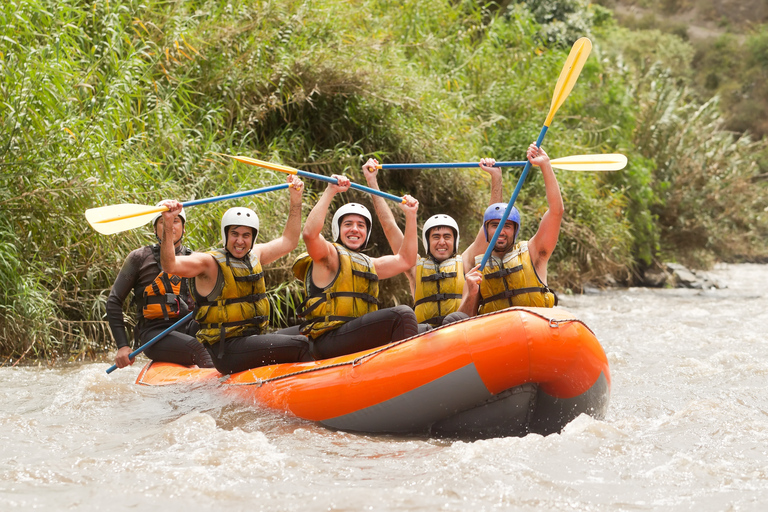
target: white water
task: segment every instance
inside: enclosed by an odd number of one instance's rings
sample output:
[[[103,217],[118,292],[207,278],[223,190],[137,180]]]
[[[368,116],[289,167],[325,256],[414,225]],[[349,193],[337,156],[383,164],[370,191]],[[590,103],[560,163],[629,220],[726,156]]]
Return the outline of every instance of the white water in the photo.
[[[105,375],[108,364],[95,363],[57,368],[0,368],[0,505],[3,510],[137,510],[190,511],[216,508],[229,511],[380,510],[693,511],[764,510],[768,501],[768,301],[768,266],[737,265],[718,268],[711,274],[729,288],[709,291],[632,289],[563,298],[562,305],[583,319],[597,334],[611,362],[612,395],[607,417],[602,421],[580,416],[558,435],[465,442],[346,434],[230,401],[209,389],[146,388],[133,385],[140,365]]]

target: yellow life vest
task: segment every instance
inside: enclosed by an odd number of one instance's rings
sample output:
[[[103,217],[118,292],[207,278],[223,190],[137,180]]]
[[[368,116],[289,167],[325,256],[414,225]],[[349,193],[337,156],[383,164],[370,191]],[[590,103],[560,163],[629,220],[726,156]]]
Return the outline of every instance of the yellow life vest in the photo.
[[[160,249],[158,243],[152,247],[152,254],[160,271],[157,277],[141,291],[141,296],[135,294],[139,314],[145,319],[149,320],[160,319],[168,320],[177,318],[189,312],[194,306],[187,284],[187,280],[176,275],[172,275],[163,271],[160,262]],[[192,250],[182,247],[180,254],[186,255],[191,254]]]
[[[214,344],[225,339],[263,333],[267,327],[270,311],[262,268],[257,258],[235,259],[224,249],[218,249],[208,253],[216,259],[223,282],[221,291],[215,300],[208,300],[197,294],[198,303],[195,318],[200,325],[197,337],[201,342]]]
[[[418,259],[416,269],[415,298],[414,309],[418,322],[436,326],[440,326],[445,316],[456,311],[460,306],[465,279],[462,260],[460,256],[455,256],[438,263],[430,257]]]
[[[528,248],[528,243],[524,241],[518,243],[513,250],[504,255],[502,259],[492,255],[483,271],[483,278],[480,285],[480,301],[478,313],[483,314],[515,306],[528,307],[554,307],[557,303],[557,296],[539,278],[533,266]],[[482,262],[482,254],[476,258],[476,265]]]
[[[294,275],[304,283],[307,298],[300,307],[299,316],[305,318],[300,327],[302,334],[314,339],[325,333],[338,328],[345,323],[370,312],[378,310],[378,279],[373,262],[368,256],[348,250],[342,244],[333,244],[339,255],[339,270],[333,281],[321,291],[311,281],[313,261],[306,252],[297,257],[292,268]]]

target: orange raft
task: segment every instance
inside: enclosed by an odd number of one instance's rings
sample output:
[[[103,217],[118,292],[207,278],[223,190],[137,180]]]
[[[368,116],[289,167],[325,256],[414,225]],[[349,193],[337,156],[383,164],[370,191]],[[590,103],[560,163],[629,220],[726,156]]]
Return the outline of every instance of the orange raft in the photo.
[[[213,369],[188,368],[168,363],[148,363],[137,377],[137,384],[152,386],[212,380],[226,392],[237,395],[250,403],[280,411],[336,429],[353,432],[431,435],[441,437],[487,438],[535,433],[545,435],[558,432],[582,412],[601,420],[606,412],[610,393],[609,365],[603,349],[590,329],[566,310],[557,308],[512,308],[451,324],[405,340],[374,349],[336,358],[304,363],[289,363],[261,367],[224,377]]]

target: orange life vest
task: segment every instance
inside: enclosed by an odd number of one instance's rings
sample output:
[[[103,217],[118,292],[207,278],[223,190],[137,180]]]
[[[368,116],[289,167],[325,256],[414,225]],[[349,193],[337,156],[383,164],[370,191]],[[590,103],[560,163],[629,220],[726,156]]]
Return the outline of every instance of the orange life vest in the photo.
[[[141,297],[137,297],[138,313],[145,319],[149,320],[161,318],[165,320],[174,319],[184,315],[194,308],[194,303],[189,291],[187,280],[179,276],[170,274],[163,271],[160,261],[160,247],[156,243],[152,248],[152,253],[160,272],[154,280],[142,290]],[[180,252],[184,255],[190,255],[192,251],[184,247]]]

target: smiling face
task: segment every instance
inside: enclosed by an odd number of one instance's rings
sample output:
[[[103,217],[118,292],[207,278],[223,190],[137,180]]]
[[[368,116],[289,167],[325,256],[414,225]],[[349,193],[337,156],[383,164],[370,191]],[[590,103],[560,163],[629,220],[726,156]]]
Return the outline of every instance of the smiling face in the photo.
[[[240,259],[246,256],[253,246],[254,241],[252,228],[247,226],[238,226],[235,225],[227,227],[227,243],[226,248],[233,257]]]
[[[447,226],[437,226],[437,227],[430,229],[428,236],[429,252],[438,263],[443,261],[449,258],[453,255],[454,251],[455,238],[453,229]]]
[[[363,216],[355,214],[347,214],[340,221],[339,238],[340,242],[350,250],[359,251],[365,244],[368,230],[367,221]]]
[[[184,231],[184,223],[180,216],[174,217],[172,238],[174,241],[174,245],[177,246],[180,244]],[[155,232],[158,240],[162,240],[163,235],[164,231],[164,226],[163,222],[162,217],[155,221]]]
[[[500,254],[504,254],[510,250],[514,244],[516,225],[513,221],[506,221],[493,249],[493,251]],[[499,220],[492,220],[487,223],[487,229],[490,237],[495,232],[499,224]]]

